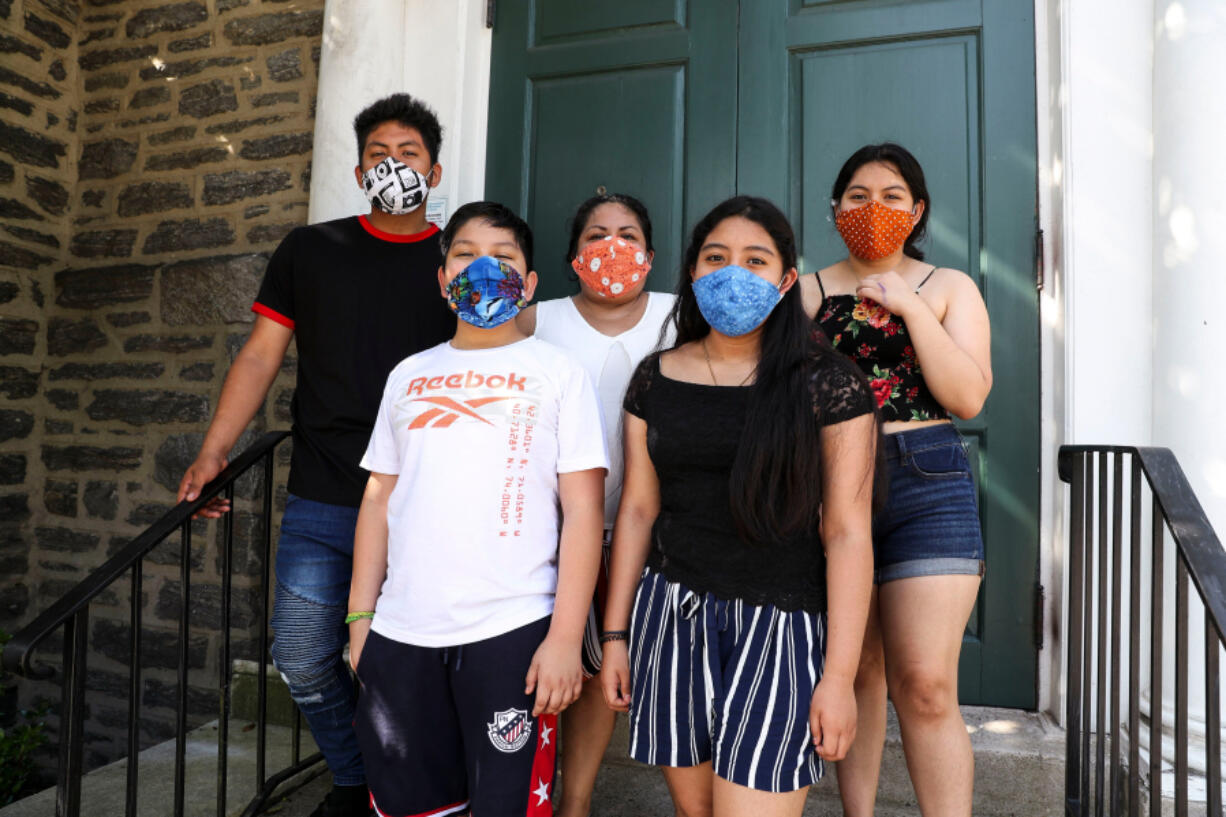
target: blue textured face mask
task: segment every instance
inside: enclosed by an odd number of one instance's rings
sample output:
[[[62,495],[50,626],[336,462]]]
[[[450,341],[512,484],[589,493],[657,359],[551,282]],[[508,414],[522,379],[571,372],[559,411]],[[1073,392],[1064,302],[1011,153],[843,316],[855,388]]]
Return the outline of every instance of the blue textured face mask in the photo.
[[[482,256],[474,261],[450,282],[447,287],[449,305],[459,318],[471,325],[483,329],[494,328],[513,318],[526,303],[523,296],[524,281],[520,273],[504,262],[489,256]]]
[[[699,309],[710,326],[725,336],[740,336],[752,331],[764,322],[781,299],[782,294],[777,287],[747,269],[737,266],[726,266],[709,273],[693,281],[692,286]]]

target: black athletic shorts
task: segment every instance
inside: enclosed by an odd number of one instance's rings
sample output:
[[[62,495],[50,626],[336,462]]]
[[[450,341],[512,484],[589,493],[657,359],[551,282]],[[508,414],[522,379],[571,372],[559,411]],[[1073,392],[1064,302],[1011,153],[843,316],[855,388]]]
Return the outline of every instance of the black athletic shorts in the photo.
[[[446,648],[430,648],[403,644],[371,631],[361,654],[357,672],[361,685],[355,724],[373,804],[380,817],[437,817],[470,811],[483,817],[552,815],[557,715],[530,716],[536,696],[523,693],[531,658],[549,630],[549,617],[483,641]]]

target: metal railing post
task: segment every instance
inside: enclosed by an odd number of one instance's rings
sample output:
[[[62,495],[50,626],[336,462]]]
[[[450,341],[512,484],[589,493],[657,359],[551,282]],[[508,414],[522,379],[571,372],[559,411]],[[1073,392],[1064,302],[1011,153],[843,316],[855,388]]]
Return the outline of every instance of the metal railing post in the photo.
[[[1068,674],[1066,701],[1066,816],[1073,817],[1081,814],[1080,781],[1081,678],[1080,674],[1082,642],[1082,603],[1085,508],[1085,459],[1081,454],[1072,455],[1072,475],[1071,479],[1072,519],[1069,532],[1069,551]]]
[[[84,708],[89,613],[87,607],[76,612],[65,624],[63,651],[63,684],[61,700],[59,736],[60,743],[56,806],[56,817],[79,817],[81,802],[81,780],[83,772]]]
[[[1141,635],[1141,600],[1142,522],[1141,465],[1135,455],[1132,460],[1130,514],[1130,613],[1129,658],[1129,767],[1128,809],[1129,817],[1140,817],[1140,719]]]
[[[1150,730],[1149,759],[1150,817],[1161,817],[1161,785],[1163,665],[1161,648],[1163,629],[1164,561],[1163,537],[1164,533],[1163,515],[1156,495],[1152,500],[1151,541],[1152,552],[1151,563],[1150,697]]]
[[[1081,619],[1083,627],[1081,647],[1082,655],[1082,664],[1080,668],[1081,712],[1081,743],[1079,751],[1079,762],[1081,771],[1079,783],[1079,801],[1081,805],[1080,814],[1088,814],[1090,801],[1090,744],[1092,728],[1091,690],[1092,686],[1093,627],[1094,613],[1093,606],[1094,548],[1094,515],[1092,511],[1094,506],[1095,484],[1094,459],[1087,455],[1085,463],[1085,495],[1083,515],[1085,526],[1082,542],[1083,586],[1082,590]]]
[[[221,644],[221,653],[219,661],[219,703],[220,715],[218,725],[217,809],[217,817],[227,817],[228,744],[232,670],[231,646],[232,557],[234,516],[233,507],[234,489],[232,484],[225,490],[225,497],[232,510],[224,517],[220,565],[222,575]]]
[[[263,531],[264,543],[261,570],[261,581],[262,595],[260,600],[259,635],[257,716],[256,791],[261,792],[266,781],[267,681],[267,662],[269,658],[268,632],[269,622],[269,607],[272,553],[272,479],[274,462],[271,450],[264,458],[263,500]]]
[[[1210,618],[1206,616],[1205,624],[1206,710],[1206,736],[1220,735],[1222,727],[1220,709],[1221,691],[1219,669],[1219,658],[1222,642],[1222,634],[1218,631]],[[1223,817],[1222,786],[1222,774],[1207,774],[1207,814],[1211,817]],[[1222,770],[1221,743],[1217,740],[1207,739],[1206,764],[1207,770]]]
[[[191,518],[181,524],[180,575],[180,608],[178,658],[178,674],[173,808],[175,817],[181,817],[184,811],[185,797],[185,778],[186,766],[185,755],[187,731],[187,716],[189,645],[191,550]]]
[[[130,610],[129,648],[130,670],[128,743],[128,761],[126,773],[125,817],[136,817],[137,811],[140,742],[141,674],[142,649],[141,643],[143,608],[143,559],[137,561],[132,568]]]
[[[1107,576],[1108,552],[1108,492],[1110,485],[1108,474],[1108,457],[1106,451],[1099,454],[1098,509],[1098,586],[1097,625],[1095,632],[1097,647],[1097,672],[1096,717],[1098,739],[1096,743],[1095,776],[1095,816],[1103,816],[1105,785],[1104,776],[1105,764],[1105,747],[1106,689],[1108,681],[1107,670],[1107,640],[1105,636],[1108,594]]]
[[[1113,680],[1111,686],[1110,707],[1111,743],[1109,813],[1114,816],[1120,814],[1121,778],[1121,712],[1120,687],[1123,682],[1121,666],[1122,572],[1123,551],[1122,532],[1123,508],[1123,454],[1117,451],[1113,458],[1112,481],[1112,535],[1111,618],[1111,637],[1110,658]]]

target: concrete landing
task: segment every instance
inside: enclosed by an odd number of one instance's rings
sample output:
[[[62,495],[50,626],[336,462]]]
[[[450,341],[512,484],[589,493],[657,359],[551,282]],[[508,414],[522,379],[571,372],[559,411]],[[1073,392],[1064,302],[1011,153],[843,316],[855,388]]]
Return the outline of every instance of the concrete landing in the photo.
[[[1014,710],[966,707],[962,708],[970,733],[976,761],[976,785],[974,814],[981,817],[1055,817],[1062,814],[1064,733],[1042,715]],[[621,718],[597,785],[591,817],[612,817],[672,813],[667,791],[659,772],[627,758],[628,730]],[[888,724],[876,813],[882,817],[919,814],[903,756],[896,718],[891,708]],[[833,767],[828,765],[825,778],[811,789],[805,812],[806,817],[842,814]]]
[[[190,817],[217,817],[217,724],[215,720],[189,733],[185,749],[185,816]],[[252,721],[235,719],[230,721],[227,772],[227,814],[239,815],[257,790],[255,777],[257,732]],[[142,751],[139,760],[139,780],[138,817],[163,817],[171,812],[174,794],[174,741],[169,741]],[[125,813],[126,781],[128,760],[124,758],[88,774],[82,780],[82,817],[116,817]],[[51,788],[0,809],[0,817],[49,817],[55,813],[55,789]],[[281,726],[268,726],[266,766],[271,775],[288,764],[291,754],[291,729]],[[292,791],[327,770],[320,764],[281,786],[281,791]],[[309,733],[303,729],[301,753],[305,758],[317,751]],[[301,814],[306,815],[322,799],[321,795]],[[283,797],[274,797],[269,803],[283,806]],[[329,785],[331,776],[323,774]]]
[[[976,760],[974,813],[979,817],[1057,817],[1063,813],[1064,732],[1043,715],[1007,709],[964,707],[963,711]],[[671,802],[660,771],[627,758],[628,730],[625,718],[620,717],[597,784],[591,817],[631,817],[672,814]],[[239,716],[231,721],[227,794],[228,814],[239,815],[254,793],[255,730],[252,721],[257,691],[253,667],[236,665],[234,711]],[[187,747],[186,814],[192,817],[216,817],[216,721],[192,732]],[[920,814],[907,773],[896,717],[890,709],[876,814],[880,817],[900,817]],[[143,751],[140,758],[140,817],[163,817],[173,799],[173,741]],[[123,814],[126,778],[126,759],[89,774],[83,782],[83,817],[110,817]],[[331,777],[322,765],[283,785],[265,813],[286,817],[307,817],[331,788]],[[811,789],[804,814],[808,817],[842,814],[833,767],[828,767],[825,779]],[[46,817],[54,813],[54,790],[48,790],[0,810],[0,817]],[[276,771],[289,760],[290,732],[288,726],[269,726],[267,769]],[[269,713],[284,723],[290,723],[294,711],[278,675],[269,672]],[[308,732],[304,729],[302,753],[305,757],[316,750]]]
[[[963,707],[976,758],[976,787],[974,813],[979,817],[1056,817],[1063,814],[1064,733],[1045,716],[1015,710]],[[627,758],[628,734],[625,718],[621,716],[597,783],[591,817],[635,817],[673,814],[671,802],[660,771]],[[891,709],[876,814],[881,817],[920,815],[907,773],[896,720]],[[287,797],[278,817],[306,817],[327,792],[331,782],[326,774]],[[804,814],[808,817],[842,814],[833,768],[829,768],[825,779],[811,790]]]

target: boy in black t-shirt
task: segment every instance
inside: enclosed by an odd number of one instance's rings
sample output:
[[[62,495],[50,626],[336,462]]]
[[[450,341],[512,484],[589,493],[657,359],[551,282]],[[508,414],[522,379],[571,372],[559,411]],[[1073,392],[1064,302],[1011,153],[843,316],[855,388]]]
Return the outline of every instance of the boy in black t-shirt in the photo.
[[[438,297],[436,274],[442,262],[438,229],[425,220],[425,200],[442,175],[437,159],[442,133],[434,112],[405,93],[374,102],[354,119],[360,159],[354,176],[372,203],[369,214],[297,228],[286,237],[274,254],[252,309],[257,315],[252,333],[229,369],[216,411],[198,455],[180,482],[178,500],[191,500],[225,467],[228,453],[265,398],[293,336],[298,340],[297,384],[292,404],[293,454],[288,484],[289,494],[278,541],[272,655],[333,774],[334,788],[311,817],[345,817],[371,814],[364,769],[352,727],[355,691],[341,654],[347,638],[346,615],[356,517],[368,474],[359,467],[389,372],[400,360],[449,339],[455,332],[455,316]],[[215,519],[230,509],[220,498],[200,513]]]

